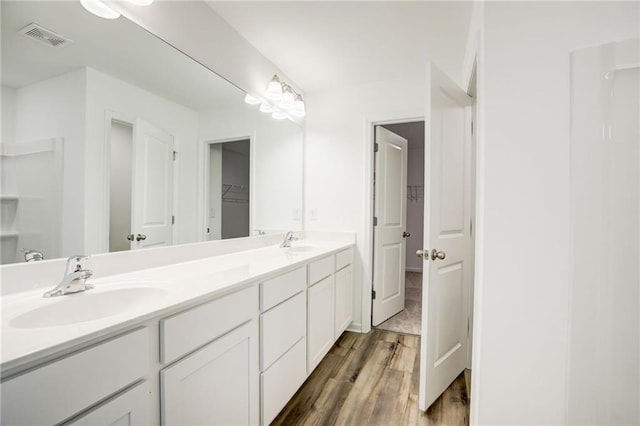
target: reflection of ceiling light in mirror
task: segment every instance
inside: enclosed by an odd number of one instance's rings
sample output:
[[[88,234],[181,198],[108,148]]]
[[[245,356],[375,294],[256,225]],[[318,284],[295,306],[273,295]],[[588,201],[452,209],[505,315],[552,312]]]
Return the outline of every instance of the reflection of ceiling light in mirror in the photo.
[[[275,110],[272,115],[273,118],[279,120],[285,119],[288,118],[288,114],[286,112],[278,111],[280,110]]]
[[[270,113],[274,112],[274,108],[270,105],[266,103],[262,103],[259,110],[262,112],[266,113]]]
[[[302,99],[301,95],[298,94],[295,99],[293,108],[289,111],[290,114],[296,117],[304,117],[306,113],[305,109],[305,105]]]
[[[99,0],[80,0],[80,2],[85,9],[95,15],[107,19],[115,19],[119,17],[120,13],[112,9],[101,1]]]
[[[244,99],[244,102],[251,105],[256,105],[261,103],[261,100],[247,93]]]
[[[277,75],[274,75],[267,88],[266,95],[267,98],[275,101],[279,101],[283,97],[282,89],[282,85]]]
[[[290,87],[289,86],[285,86],[285,87],[279,107],[288,110],[292,109],[294,106],[294,95]]]

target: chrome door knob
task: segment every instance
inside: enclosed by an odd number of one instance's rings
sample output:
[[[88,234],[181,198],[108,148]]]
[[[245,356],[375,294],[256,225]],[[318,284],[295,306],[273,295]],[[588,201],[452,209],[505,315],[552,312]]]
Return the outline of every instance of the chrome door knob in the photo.
[[[431,259],[434,260],[438,259],[440,260],[444,260],[446,257],[446,253],[443,251],[439,251],[435,249],[434,248],[431,252]]]
[[[135,235],[133,234],[128,234],[126,237],[127,240],[130,241],[134,241],[135,237]]]
[[[408,232],[403,232],[403,238],[407,238],[410,237],[411,234]]]
[[[141,234],[137,234],[136,241],[146,240],[146,235]]]
[[[428,259],[429,257],[429,251],[427,250],[420,249],[416,251],[416,256],[419,258],[424,259]]]

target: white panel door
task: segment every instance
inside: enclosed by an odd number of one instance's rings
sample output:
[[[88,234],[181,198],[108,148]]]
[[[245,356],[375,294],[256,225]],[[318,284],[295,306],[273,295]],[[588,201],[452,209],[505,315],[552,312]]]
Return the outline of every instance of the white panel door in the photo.
[[[132,202],[132,228],[133,240],[131,244],[131,249],[172,245],[173,187],[173,163],[174,139],[172,135],[160,129],[141,119],[137,119],[134,128],[134,156]]]
[[[472,264],[471,259],[472,249],[470,231],[471,211],[470,207],[471,197],[470,155],[471,151],[471,98],[433,65],[429,65],[427,75],[429,91],[427,98],[425,137],[425,162],[427,169],[425,200],[423,274],[423,314],[421,351],[420,408],[424,410],[430,406],[465,368],[466,360],[468,329],[468,293],[471,283]]]
[[[403,235],[406,230],[406,190],[408,147],[407,140],[377,125],[375,138],[378,148],[375,158],[375,215],[378,223],[374,227],[374,266],[373,289],[375,293],[372,309],[372,325],[377,325],[404,309],[405,289],[405,269],[406,241]]]

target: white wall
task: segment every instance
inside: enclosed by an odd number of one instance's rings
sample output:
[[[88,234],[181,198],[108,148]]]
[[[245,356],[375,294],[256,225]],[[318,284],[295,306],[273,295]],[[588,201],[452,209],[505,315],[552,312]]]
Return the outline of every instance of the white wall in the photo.
[[[174,135],[175,147],[179,154],[174,173],[177,178],[177,184],[174,189],[174,202],[176,217],[176,239],[174,243],[184,243],[197,241],[202,238],[197,231],[196,220],[197,214],[198,160],[200,154],[197,149],[198,115],[195,111],[91,68],[87,68],[86,156],[84,163],[86,167],[85,177],[87,188],[85,192],[86,204],[84,247],[84,253],[99,253],[107,251],[106,240],[108,219],[104,193],[106,174],[105,148],[107,123],[107,113],[114,113],[132,124],[136,118],[140,118]]]
[[[478,72],[479,130],[479,210],[478,273],[473,374],[472,424],[561,424],[565,422],[569,288],[569,210],[570,52],[577,48],[638,35],[639,3],[543,2],[526,3],[497,2],[484,4],[484,31]]]
[[[1,130],[1,138],[0,143],[15,143],[16,125],[16,120],[15,116],[16,112],[16,90],[12,88],[4,85],[0,87],[1,93],[1,101],[2,103],[0,108]]]
[[[307,112],[305,135],[305,162],[304,166],[306,230],[343,231],[356,231],[357,253],[354,265],[354,321],[350,329],[367,331],[370,327],[370,302],[363,303],[362,294],[371,291],[371,215],[372,197],[371,178],[373,157],[372,130],[371,123],[375,122],[422,117],[424,110],[425,79],[424,69],[410,71],[404,79],[347,87],[327,92],[314,92],[306,94]]]
[[[156,1],[150,6],[136,6],[126,2],[113,2],[110,6],[118,9],[127,17],[158,36],[234,84],[247,92],[264,97],[267,84],[275,73],[299,92],[304,94],[289,77],[256,49],[240,34],[203,2],[188,1]],[[187,31],[184,26],[189,26]]]

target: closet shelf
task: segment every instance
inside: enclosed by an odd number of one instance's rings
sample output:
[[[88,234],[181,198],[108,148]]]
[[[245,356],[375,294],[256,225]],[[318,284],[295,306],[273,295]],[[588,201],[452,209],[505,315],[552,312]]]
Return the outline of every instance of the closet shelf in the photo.
[[[408,201],[413,202],[417,202],[424,199],[424,186],[422,185],[408,185],[407,188],[407,197]]]

